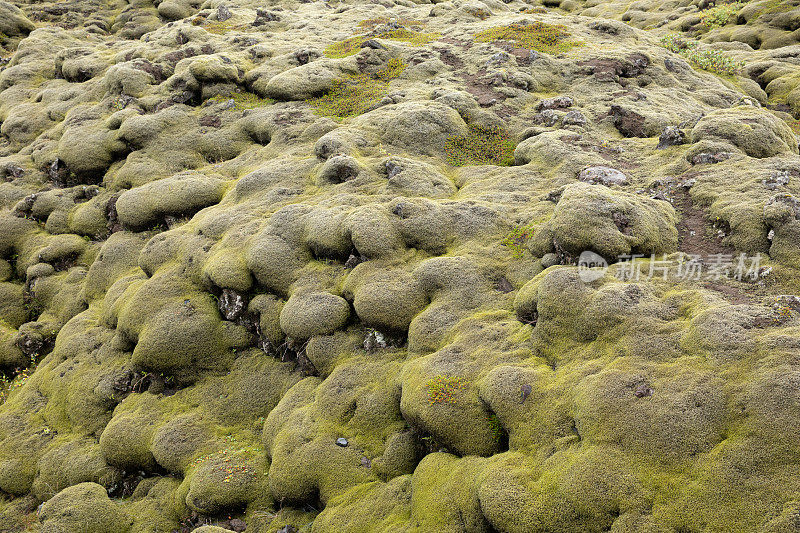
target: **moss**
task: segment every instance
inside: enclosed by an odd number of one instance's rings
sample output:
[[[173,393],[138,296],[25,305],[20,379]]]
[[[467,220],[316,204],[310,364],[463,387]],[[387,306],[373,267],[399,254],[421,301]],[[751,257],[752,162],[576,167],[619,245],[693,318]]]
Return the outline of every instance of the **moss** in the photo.
[[[564,25],[552,25],[537,21],[532,23],[516,23],[505,26],[490,28],[475,34],[475,41],[480,42],[487,42],[506,41],[520,47],[547,53],[558,53],[567,51],[583,44],[578,41],[569,40],[570,34]]]
[[[386,483],[374,482],[355,487],[330,502],[314,521],[314,527],[326,531],[365,531],[369,530],[398,531],[406,527],[410,519],[411,476],[399,476]]]
[[[65,489],[44,504],[39,513],[42,524],[41,531],[52,533],[64,531],[83,531],[89,533],[100,533],[110,531],[126,532],[130,530],[134,521],[109,499],[104,488],[96,483],[81,483]]]
[[[307,339],[316,335],[329,334],[343,326],[349,317],[350,309],[348,304],[343,298],[329,293],[309,292],[293,294],[286,303],[280,313],[280,319],[281,329],[290,337],[301,339]]]
[[[371,29],[377,26],[386,24],[393,22],[402,26],[412,27],[412,28],[426,25],[427,21],[421,20],[405,18],[398,18],[379,17],[362,20],[356,26]]]
[[[188,476],[189,490],[186,499],[187,505],[194,511],[205,514],[215,514],[228,510],[234,510],[240,508],[258,497],[265,490],[267,479],[263,456],[256,451],[247,449],[235,450],[223,450],[198,458],[195,462]]]
[[[187,173],[147,184],[124,192],[117,201],[116,208],[120,222],[128,228],[135,230],[143,230],[162,220],[165,215],[180,216],[193,213],[203,207],[220,202],[226,185],[220,180],[197,173]]]
[[[156,464],[155,460],[149,448],[156,429],[154,421],[161,419],[162,413],[157,398],[153,395],[128,396],[115,411],[114,415],[103,431],[100,437],[100,446],[105,460],[110,464],[123,469],[139,469],[147,471],[155,469]]]
[[[116,468],[108,466],[105,462],[98,444],[92,440],[80,439],[52,444],[49,449],[38,461],[38,471],[31,490],[40,500],[45,501],[49,499],[62,489],[85,482],[92,482],[100,484],[106,489],[110,489],[121,482],[122,472]]]
[[[793,133],[786,123],[768,112],[748,106],[739,106],[734,108],[716,111],[701,119],[692,130],[691,138],[694,143],[707,139],[728,141],[751,157],[762,158],[769,157],[783,153],[797,153],[797,143]]]
[[[540,226],[531,242],[531,248],[537,256],[556,251],[556,245],[575,259],[584,251],[593,251],[610,260],[634,253],[649,255],[653,253],[668,253],[677,249],[677,233],[675,211],[669,203],[651,200],[624,193],[612,193],[608,187],[583,184],[574,184],[567,187],[562,194],[550,221]]]
[[[150,449],[156,462],[167,471],[180,474],[184,474],[194,459],[218,445],[212,433],[212,425],[202,420],[201,416],[196,413],[192,413],[176,417],[161,426],[154,433]]]
[[[492,527],[483,514],[477,494],[476,480],[485,466],[485,459],[472,456],[461,459],[451,454],[438,452],[427,455],[420,463],[412,476],[411,499],[411,510],[412,520],[419,524],[420,529],[425,530],[454,533],[461,528],[474,531],[490,531]]]
[[[256,109],[272,105],[275,101],[269,98],[262,98],[256,94],[242,91],[236,91],[227,94],[214,96],[206,101],[215,104],[224,104],[229,101],[233,100],[233,109],[242,111],[250,109]]]
[[[383,331],[405,333],[414,317],[425,308],[428,302],[425,294],[419,285],[409,275],[402,272],[370,272],[366,264],[352,274],[347,281],[345,289],[348,293],[352,293],[354,309],[362,322],[366,325]]]
[[[511,251],[513,257],[518,259],[523,257],[526,249],[525,245],[532,236],[535,230],[537,225],[533,224],[527,224],[529,225],[517,226],[503,238],[501,245],[508,247]]]
[[[240,27],[228,21],[206,21],[200,25],[204,30],[212,34],[219,35],[224,35],[232,31],[240,29]]]

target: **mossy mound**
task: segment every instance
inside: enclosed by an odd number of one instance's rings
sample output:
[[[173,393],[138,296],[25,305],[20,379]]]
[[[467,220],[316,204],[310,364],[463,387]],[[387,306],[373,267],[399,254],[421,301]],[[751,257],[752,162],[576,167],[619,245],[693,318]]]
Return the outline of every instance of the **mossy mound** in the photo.
[[[536,255],[540,256],[555,251],[563,251],[575,258],[585,251],[593,251],[611,260],[634,253],[647,255],[668,253],[676,250],[678,235],[674,210],[668,203],[650,200],[628,195],[611,193],[609,188],[601,185],[576,184],[565,187],[550,220],[537,229],[530,244]]]
[[[60,492],[43,506],[40,512],[40,518],[42,522],[42,531],[88,531],[93,532],[118,531],[122,532],[130,531],[133,521],[116,505],[109,499],[104,488],[94,483],[80,483],[67,488]]]

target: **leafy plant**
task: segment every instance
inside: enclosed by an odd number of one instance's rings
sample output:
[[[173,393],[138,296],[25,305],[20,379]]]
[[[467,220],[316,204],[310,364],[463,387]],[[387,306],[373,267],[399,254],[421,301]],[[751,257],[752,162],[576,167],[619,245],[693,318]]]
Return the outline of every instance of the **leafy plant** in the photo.
[[[513,165],[514,159],[513,153],[515,145],[506,131],[499,127],[488,127],[470,124],[468,134],[464,136],[452,136],[445,141],[445,152],[448,163],[454,166],[461,166],[473,164],[491,164],[505,166]]]
[[[510,248],[513,257],[518,259],[523,257],[525,250],[525,245],[532,236],[535,229],[535,224],[530,224],[528,225],[520,226],[513,229],[501,242],[502,245]]]
[[[673,52],[677,53],[699,68],[718,74],[729,75],[734,75],[744,66],[744,62],[733,59],[720,50],[700,50],[697,42],[686,40],[675,34],[670,34],[661,38],[660,42],[664,47]]]
[[[23,387],[26,382],[33,373],[35,369],[36,361],[36,357],[34,354],[31,358],[31,363],[29,367],[19,370],[17,374],[12,378],[10,378],[5,374],[0,375],[0,405],[5,403],[13,392]]]
[[[319,97],[313,98],[308,101],[318,114],[342,118],[361,114],[375,107],[387,93],[390,81],[400,76],[407,65],[400,58],[391,58],[385,68],[373,74],[366,74],[350,75],[337,80],[331,90]]]
[[[438,375],[429,381],[427,385],[428,391],[429,405],[445,403],[456,403],[456,394],[466,389],[468,382],[459,377]]]
[[[735,16],[741,8],[745,6],[746,2],[732,2],[734,3],[719,5],[707,10],[701,15],[701,25],[707,29],[711,29],[723,26],[729,23]]]
[[[489,424],[492,437],[495,442],[502,442],[505,432],[496,414],[492,414],[487,417]]]
[[[487,29],[476,34],[474,39],[478,42],[485,42],[506,41],[523,48],[548,53],[566,52],[572,48],[584,44],[579,41],[569,40],[570,34],[564,25],[552,25],[537,21],[531,23],[525,23],[521,22]]]

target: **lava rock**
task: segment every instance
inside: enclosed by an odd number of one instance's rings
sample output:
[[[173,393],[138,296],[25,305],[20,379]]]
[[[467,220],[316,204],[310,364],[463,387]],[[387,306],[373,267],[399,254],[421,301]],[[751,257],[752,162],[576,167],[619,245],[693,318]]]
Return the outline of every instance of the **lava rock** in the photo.
[[[593,184],[601,184],[606,186],[619,185],[625,185],[629,182],[625,174],[618,170],[610,167],[602,166],[594,166],[583,169],[579,174],[577,178],[581,181]]]
[[[674,126],[666,126],[659,137],[659,142],[656,149],[663,149],[671,146],[686,144],[686,133]]]

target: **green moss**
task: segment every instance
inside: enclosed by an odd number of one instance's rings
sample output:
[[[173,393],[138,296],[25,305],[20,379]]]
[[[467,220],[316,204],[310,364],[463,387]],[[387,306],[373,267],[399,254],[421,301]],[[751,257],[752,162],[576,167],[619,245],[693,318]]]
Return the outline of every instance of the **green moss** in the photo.
[[[461,166],[475,164],[490,164],[502,166],[511,166],[514,162],[514,154],[515,144],[506,131],[498,126],[482,126],[475,124],[469,124],[469,133],[465,136],[453,136],[447,139],[445,146],[445,152],[448,163],[454,166]]]
[[[387,93],[390,81],[400,76],[407,65],[400,58],[392,58],[387,63],[386,67],[372,75],[368,74],[349,75],[335,81],[332,89],[322,96],[307,100],[319,115],[338,117],[341,118],[363,114],[376,106]]]
[[[405,18],[393,19],[386,17],[378,17],[376,18],[366,19],[359,22],[358,27],[368,28],[371,29],[377,26],[391,22],[394,22],[402,26],[412,27],[412,29],[417,29],[414,27],[420,27],[425,25],[426,21]]]
[[[79,531],[87,533],[101,533],[112,531],[122,533],[130,530],[134,521],[108,498],[105,488],[95,483],[88,482],[72,486],[62,491],[44,504],[39,512],[39,517],[43,524],[42,531],[56,532],[67,531]]]
[[[201,27],[208,32],[217,35],[223,35],[235,29],[238,29],[238,26],[231,23],[227,21],[223,22],[217,21],[206,21],[205,23],[201,22]]]
[[[546,53],[556,53],[565,52],[577,46],[581,46],[582,42],[569,40],[570,33],[564,25],[552,25],[536,21],[528,24],[516,23],[505,26],[490,28],[475,34],[475,41],[480,42],[487,42],[506,41],[521,47]]]
[[[496,414],[492,414],[487,417],[487,421],[489,422],[490,431],[494,440],[499,443],[504,439],[505,432],[499,419]]]
[[[232,99],[234,103],[234,109],[239,110],[255,109],[272,105],[275,101],[269,98],[262,98],[256,94],[249,92],[242,91],[240,92],[234,92],[223,95],[218,95],[211,98],[206,102],[219,103],[224,103]]]

